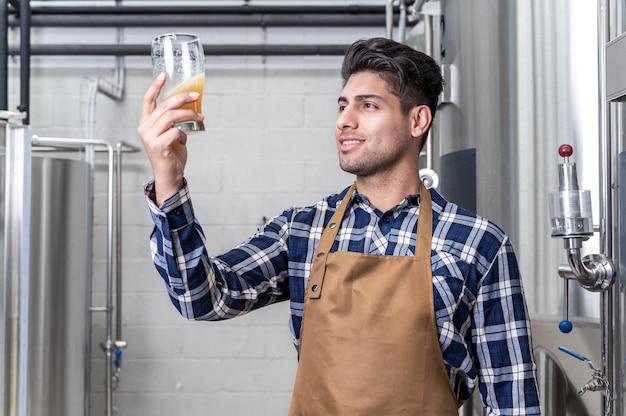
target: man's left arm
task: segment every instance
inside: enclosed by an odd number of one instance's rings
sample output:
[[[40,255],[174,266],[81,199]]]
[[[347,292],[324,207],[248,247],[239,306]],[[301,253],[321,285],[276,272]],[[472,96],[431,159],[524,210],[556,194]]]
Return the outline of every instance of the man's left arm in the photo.
[[[478,363],[480,392],[489,415],[541,415],[537,386],[535,365],[533,355],[530,322],[516,257],[510,243],[507,238],[501,246],[481,282],[473,314],[474,326],[471,331]]]

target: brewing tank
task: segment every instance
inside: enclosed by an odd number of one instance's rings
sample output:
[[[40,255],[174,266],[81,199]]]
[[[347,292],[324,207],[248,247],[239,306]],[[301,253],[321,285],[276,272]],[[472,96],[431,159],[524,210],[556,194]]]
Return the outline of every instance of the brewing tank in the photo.
[[[87,415],[89,411],[89,393],[91,274],[91,235],[92,211],[88,196],[90,188],[90,167],[86,162],[72,158],[57,157],[51,154],[33,155],[31,162],[31,189],[30,214],[27,218],[30,228],[29,271],[28,294],[26,299],[20,293],[19,302],[28,302],[27,317],[20,316],[20,322],[28,324],[28,342],[26,348],[3,351],[2,371],[5,376],[15,366],[20,354],[28,354],[20,361],[27,364],[27,376],[20,374],[18,380],[27,380],[26,390],[27,416],[52,416]],[[4,231],[7,220],[3,214],[0,218],[0,255],[4,256],[4,247],[13,243],[5,238]],[[2,288],[19,288],[16,276],[5,274]],[[15,410],[14,398],[5,396],[9,386],[4,385],[4,409]],[[6,168],[4,152],[0,158],[0,187],[4,187]],[[9,316],[4,316],[4,336],[13,336]],[[0,192],[0,207],[4,208],[10,195]]]

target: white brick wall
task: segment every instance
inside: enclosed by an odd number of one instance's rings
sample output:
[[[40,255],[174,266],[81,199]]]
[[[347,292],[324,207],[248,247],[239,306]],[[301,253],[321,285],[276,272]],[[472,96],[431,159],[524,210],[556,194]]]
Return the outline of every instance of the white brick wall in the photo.
[[[186,322],[171,305],[161,281],[150,261],[148,239],[152,226],[142,192],[142,184],[151,178],[149,163],[143,153],[124,154],[123,175],[123,336],[129,344],[124,353],[119,389],[113,394],[118,415],[281,415],[287,412],[296,366],[296,357],[288,327],[289,305],[285,302],[226,323]],[[340,82],[337,65],[335,70],[243,69],[213,69],[209,71],[203,101],[207,130],[205,134],[189,137],[189,160],[187,174],[197,215],[206,230],[209,251],[214,254],[231,247],[255,231],[265,217],[270,217],[293,205],[309,204],[348,185],[353,179],[338,168],[333,132]],[[112,69],[72,68],[71,64],[66,68],[32,68],[31,125],[34,134],[51,137],[84,137],[86,86],[89,79],[112,77]],[[125,100],[120,103],[99,95],[97,99],[95,138],[114,143],[120,140],[141,147],[136,131],[142,94],[152,80],[149,68],[127,70]],[[96,181],[94,250],[94,306],[105,304],[106,238],[106,165],[104,157],[98,162]],[[104,414],[104,356],[98,344],[104,340],[104,315],[93,316],[92,357],[92,415]],[[16,70],[10,77],[10,109],[18,104],[19,78]]]

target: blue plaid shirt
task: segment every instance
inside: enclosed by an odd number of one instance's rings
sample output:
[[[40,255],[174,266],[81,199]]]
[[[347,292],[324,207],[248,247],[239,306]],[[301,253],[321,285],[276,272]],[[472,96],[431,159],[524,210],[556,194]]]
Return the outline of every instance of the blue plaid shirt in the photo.
[[[431,190],[433,206],[433,234],[431,259],[433,274],[434,305],[441,348],[452,386],[460,403],[469,398],[477,383],[489,415],[539,415],[540,411],[531,342],[530,325],[516,258],[509,239],[497,226],[447,201],[435,191]],[[254,235],[233,249],[214,257],[207,255],[204,234],[195,216],[186,185],[159,208],[154,204],[153,181],[144,187],[155,226],[151,239],[151,250],[155,266],[165,282],[172,302],[185,318],[199,320],[221,320],[235,317],[278,301],[290,300],[291,308],[290,326],[296,347],[298,346],[304,301],[304,293],[313,258],[324,228],[347,191],[327,197],[313,206],[289,209],[272,219]],[[419,203],[419,197],[413,194],[385,213],[371,206],[366,197],[355,192],[332,249],[372,254],[402,256],[414,255]]]

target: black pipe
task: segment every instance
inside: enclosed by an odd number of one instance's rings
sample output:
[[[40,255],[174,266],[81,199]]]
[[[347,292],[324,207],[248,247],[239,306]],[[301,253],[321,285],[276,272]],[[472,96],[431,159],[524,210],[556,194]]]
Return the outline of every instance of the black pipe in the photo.
[[[20,97],[21,103],[18,107],[18,110],[25,113],[25,117],[23,120],[23,125],[29,125],[30,81],[30,52],[31,48],[30,35],[30,0],[21,0],[19,9],[21,26],[20,24]]]
[[[137,14],[141,15],[152,14],[168,14],[166,15],[209,13],[214,14],[235,14],[239,15],[252,14],[329,14],[337,15],[342,14],[385,14],[385,6],[350,5],[346,6],[256,6],[251,5],[231,6],[150,6],[121,6],[83,6],[51,7],[45,6],[33,7],[31,11],[32,15],[40,15],[87,14],[91,15],[104,14]]]
[[[0,110],[8,110],[8,60],[9,56],[8,35],[8,5],[7,0],[0,0]]]
[[[141,15],[129,14],[103,14],[91,15],[73,14],[51,15],[32,15],[31,20],[32,27],[149,27],[153,26],[166,27],[178,26],[183,27],[325,27],[366,27],[370,26],[385,27],[385,15],[372,13],[366,14],[341,15],[319,14],[282,14],[278,15],[266,14],[218,15],[206,11],[203,13],[174,14],[170,15],[160,14],[145,14]],[[19,25],[19,18],[11,16],[8,23],[12,27]]]
[[[208,45],[203,45],[205,56],[254,56],[258,55],[265,56],[342,56],[346,51],[349,45],[231,45]],[[150,56],[150,45],[135,45],[105,44],[61,45],[47,44],[49,45],[32,45],[30,53],[34,56],[111,56]],[[9,47],[9,55],[17,55],[21,50],[17,47]]]

